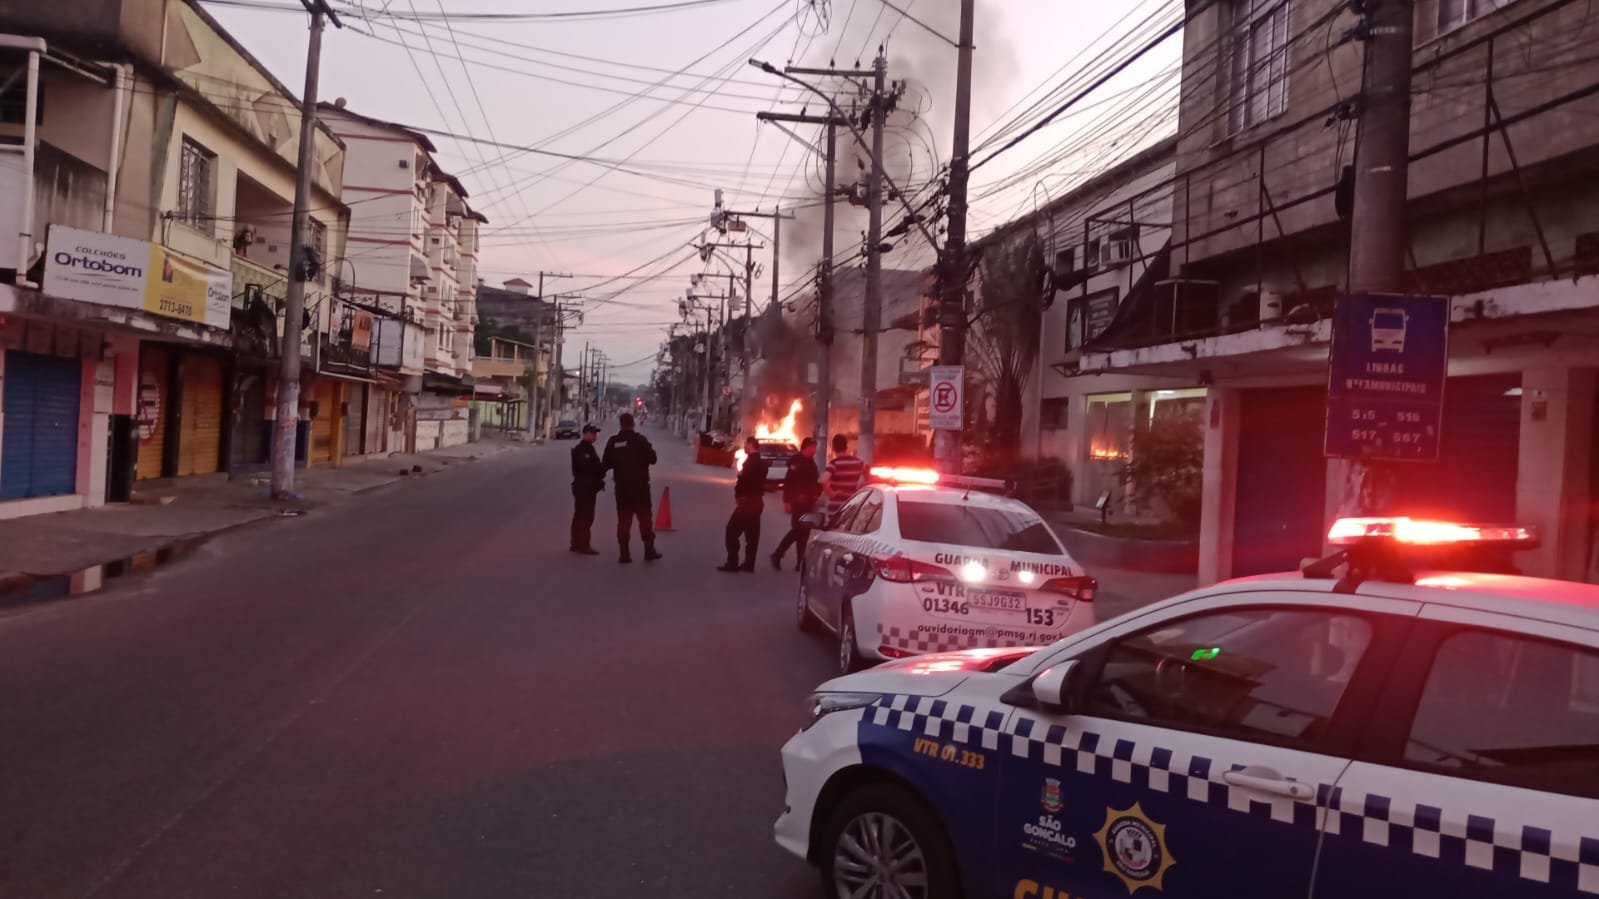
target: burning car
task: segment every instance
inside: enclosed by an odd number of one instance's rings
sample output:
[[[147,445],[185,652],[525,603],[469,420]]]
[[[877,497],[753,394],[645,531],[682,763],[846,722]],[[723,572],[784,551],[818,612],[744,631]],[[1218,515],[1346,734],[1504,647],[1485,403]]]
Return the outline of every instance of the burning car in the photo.
[[[769,464],[766,486],[769,491],[781,489],[787,474],[788,459],[798,451],[800,439],[796,431],[796,420],[803,408],[802,400],[794,400],[784,418],[776,422],[763,421],[758,424],[754,435],[758,443],[758,452]],[[747,454],[741,449],[735,453],[735,470],[742,470]]]

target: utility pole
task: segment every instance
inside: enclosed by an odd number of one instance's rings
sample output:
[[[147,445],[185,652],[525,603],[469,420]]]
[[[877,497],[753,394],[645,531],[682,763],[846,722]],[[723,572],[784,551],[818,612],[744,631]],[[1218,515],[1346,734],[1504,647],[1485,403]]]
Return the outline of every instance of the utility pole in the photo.
[[[1364,6],[1368,37],[1365,45],[1359,122],[1355,146],[1355,177],[1348,279],[1348,293],[1403,293],[1405,264],[1408,241],[1406,224],[1413,54],[1413,0],[1386,0]],[[1349,516],[1386,514],[1393,498],[1396,478],[1393,463],[1352,459],[1345,462],[1339,514]]]
[[[578,395],[581,399],[583,424],[591,423],[587,390],[588,378],[588,370],[590,347],[586,340],[580,362]]]
[[[768,213],[724,210],[718,205],[713,214],[713,222],[719,232],[725,234],[731,222],[737,222],[745,218],[769,218],[773,221],[772,244],[772,282],[771,309],[776,309],[780,290],[779,283],[781,244],[781,224],[784,219],[794,219],[792,212],[784,216],[780,208]],[[752,311],[753,279],[753,249],[760,248],[747,241],[745,245],[746,253],[746,327],[742,350],[745,399],[747,405],[753,391],[750,384],[750,368],[754,353],[754,340]]]
[[[546,422],[548,415],[544,413],[543,391],[538,370],[543,361],[543,345],[545,338],[543,323],[544,306],[547,302],[544,291],[544,284],[546,277],[553,279],[568,279],[573,277],[571,273],[548,272],[541,270],[538,274],[538,287],[535,299],[540,304],[536,309],[535,319],[534,362],[534,377],[527,434],[531,438],[548,437]],[[556,376],[553,369],[546,374],[545,380],[554,383]],[[557,304],[556,312],[555,333],[559,333],[559,309]],[[558,351],[558,343],[552,355],[552,361]],[[557,393],[555,402],[559,402],[559,393]]]
[[[939,315],[940,335],[938,360],[941,365],[963,365],[965,344],[965,297],[967,282],[966,241],[970,153],[969,144],[975,0],[962,0],[957,55],[957,80],[954,115],[954,136],[949,178],[947,236],[939,267]],[[935,464],[943,472],[959,474],[962,466],[962,431],[937,431],[935,435]]]
[[[303,326],[305,283],[313,274],[306,258],[306,243],[312,182],[322,32],[328,19],[338,28],[343,25],[325,0],[300,0],[311,15],[304,88],[302,99],[297,171],[289,250],[289,270],[284,311],[284,330],[281,347],[281,366],[277,395],[272,462],[271,496],[279,501],[292,499],[295,491],[295,452],[297,440],[301,356],[300,347]],[[326,261],[316,260],[316,266],[324,265]]]
[[[832,115],[822,116],[769,113],[758,113],[757,118],[762,121],[820,125],[826,128],[825,159],[825,186],[822,258],[818,265],[817,287],[818,305],[817,317],[818,371],[815,397],[813,401],[814,433],[824,457],[830,451],[829,428],[831,389],[831,349],[834,337],[832,263],[834,251],[837,128],[848,127],[848,121],[835,111]],[[774,304],[777,299],[777,283],[774,271]]]
[[[869,463],[875,458],[875,407],[877,392],[877,360],[882,304],[882,218],[883,196],[882,185],[884,128],[889,100],[885,92],[887,62],[881,49],[873,64],[873,91],[868,108],[872,132],[871,167],[867,177],[868,228],[867,237],[867,273],[862,324],[862,351],[858,424],[857,455]]]

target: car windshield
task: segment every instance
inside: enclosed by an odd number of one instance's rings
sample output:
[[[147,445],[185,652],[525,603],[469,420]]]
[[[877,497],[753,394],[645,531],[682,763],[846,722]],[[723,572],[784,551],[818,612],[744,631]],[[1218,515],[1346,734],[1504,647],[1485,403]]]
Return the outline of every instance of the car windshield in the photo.
[[[576,427],[576,422],[572,420],[562,420],[558,422],[558,427],[565,428],[569,428]]]
[[[936,503],[902,498],[899,503],[900,533],[908,540],[973,548],[1057,555],[1063,551],[1042,520],[1028,509],[975,507],[962,503]]]
[[[766,455],[789,455],[796,451],[796,447],[791,444],[787,444],[778,442],[759,442],[759,450]]]

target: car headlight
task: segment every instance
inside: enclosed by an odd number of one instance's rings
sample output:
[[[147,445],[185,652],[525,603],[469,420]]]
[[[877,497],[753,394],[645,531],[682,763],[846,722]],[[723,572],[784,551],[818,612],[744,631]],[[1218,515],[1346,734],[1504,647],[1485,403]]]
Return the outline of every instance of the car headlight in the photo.
[[[819,693],[811,696],[806,703],[806,713],[801,730],[807,730],[827,715],[837,712],[869,707],[881,699],[881,694],[869,693]]]

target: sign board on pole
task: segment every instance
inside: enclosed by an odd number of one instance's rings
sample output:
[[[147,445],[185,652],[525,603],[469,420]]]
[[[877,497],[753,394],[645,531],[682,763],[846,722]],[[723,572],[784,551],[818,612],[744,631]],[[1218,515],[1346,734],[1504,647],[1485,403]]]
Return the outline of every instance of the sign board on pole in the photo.
[[[963,367],[958,365],[948,366],[931,366],[929,373],[929,425],[935,430],[961,430],[963,426],[963,396],[964,390]]]
[[[1430,461],[1438,458],[1444,389],[1447,376],[1450,300],[1446,297],[1381,294],[1359,294],[1340,297],[1335,311],[1329,371],[1325,449],[1327,456],[1375,460]]]
[[[138,310],[227,330],[230,324],[232,297],[232,273],[180,255],[152,242],[51,224],[48,235],[44,290],[60,298]]]

